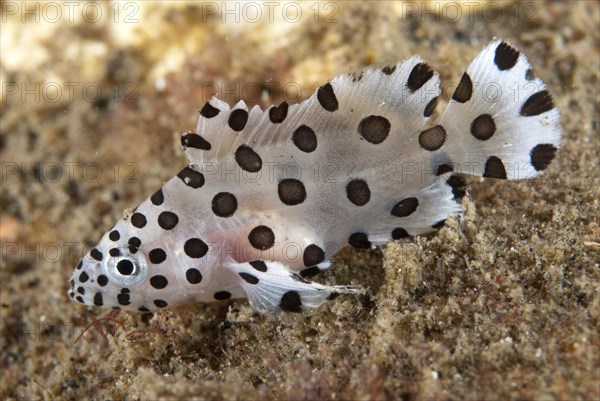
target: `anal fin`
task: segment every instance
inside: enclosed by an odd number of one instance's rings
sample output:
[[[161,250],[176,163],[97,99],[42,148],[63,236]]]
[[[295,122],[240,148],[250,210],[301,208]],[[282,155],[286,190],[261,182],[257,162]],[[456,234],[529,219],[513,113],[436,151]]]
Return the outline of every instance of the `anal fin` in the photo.
[[[383,222],[377,222],[373,218],[374,228],[367,227],[368,241],[374,245],[383,245],[389,241],[428,233],[442,226],[447,218],[453,216],[462,216],[463,211],[461,202],[466,193],[467,184],[461,175],[450,173],[445,173],[435,178],[433,183],[419,192],[395,201],[387,207],[387,219]]]

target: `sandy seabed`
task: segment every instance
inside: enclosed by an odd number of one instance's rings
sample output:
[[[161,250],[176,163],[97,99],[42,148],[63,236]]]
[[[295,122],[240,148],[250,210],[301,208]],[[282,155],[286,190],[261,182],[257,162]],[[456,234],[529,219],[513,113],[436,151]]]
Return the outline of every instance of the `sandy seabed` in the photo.
[[[407,2],[276,3],[270,11],[264,3],[254,3],[260,15],[243,3],[199,2],[97,2],[68,7],[59,2],[4,2],[2,6],[0,154],[2,170],[0,229],[2,260],[0,271],[0,399],[13,400],[328,400],[600,400],[599,312],[600,242],[600,90],[600,5],[594,2]],[[344,250],[318,281],[369,287],[368,297],[341,296],[317,310],[301,314],[258,315],[245,301],[193,305],[148,316],[89,309],[67,299],[68,277],[81,256],[123,213],[138,204],[186,164],[178,135],[195,127],[197,111],[217,89],[231,105],[240,99],[263,106],[307,98],[317,86],[341,71],[422,55],[440,74],[443,82],[457,82],[471,59],[493,37],[509,39],[526,54],[538,74],[547,84],[562,115],[563,143],[555,161],[541,177],[525,182],[474,181],[463,204],[467,212],[462,220],[452,219],[434,235],[392,243],[373,251]]]

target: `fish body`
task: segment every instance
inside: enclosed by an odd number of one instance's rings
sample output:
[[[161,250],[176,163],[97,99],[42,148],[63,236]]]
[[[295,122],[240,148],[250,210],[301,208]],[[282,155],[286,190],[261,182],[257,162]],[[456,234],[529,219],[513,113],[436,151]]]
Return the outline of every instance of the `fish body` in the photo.
[[[497,39],[484,48],[465,71],[440,119],[431,121],[441,92],[439,76],[430,65],[417,56],[388,67],[369,67],[360,74],[337,76],[300,104],[283,103],[263,110],[256,106],[250,109],[241,101],[232,107],[214,97],[202,107],[196,131],[183,134],[181,142],[190,164],[108,231],[78,265],[71,279],[70,297],[83,304],[138,311],[151,311],[194,302],[207,302],[247,297],[255,309],[299,311],[305,306],[316,307],[339,293],[357,293],[361,289],[345,286],[326,286],[306,280],[330,265],[330,259],[346,245],[364,250],[397,239],[423,234],[439,228],[449,216],[462,215],[461,200],[465,193],[464,175],[479,176],[497,179],[525,179],[534,177],[548,166],[560,145],[559,114],[543,82],[534,76],[532,68],[523,54],[511,44]]]

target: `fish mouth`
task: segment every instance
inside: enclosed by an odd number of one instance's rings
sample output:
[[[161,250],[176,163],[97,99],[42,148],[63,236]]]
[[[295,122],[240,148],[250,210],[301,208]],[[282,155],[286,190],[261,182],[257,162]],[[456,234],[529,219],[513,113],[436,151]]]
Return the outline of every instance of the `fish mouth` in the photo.
[[[93,284],[95,281],[92,273],[98,268],[99,262],[95,261],[90,262],[84,257],[78,264],[76,268],[73,272],[69,281],[70,287],[67,291],[67,295],[73,300],[85,305],[93,305],[92,300],[89,294],[93,289]]]
[[[68,296],[72,299],[84,305],[90,305],[90,301],[89,297],[85,293],[85,287],[81,286],[75,288],[75,286],[71,286],[71,287],[67,292]]]

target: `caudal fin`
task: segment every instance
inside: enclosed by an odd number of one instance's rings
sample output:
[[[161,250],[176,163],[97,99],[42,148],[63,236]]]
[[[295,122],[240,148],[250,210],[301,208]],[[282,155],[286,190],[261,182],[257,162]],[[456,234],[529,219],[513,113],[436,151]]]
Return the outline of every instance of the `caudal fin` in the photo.
[[[444,150],[448,159],[442,171],[453,170],[457,172],[486,177],[502,179],[524,179],[534,177],[549,165],[560,145],[561,131],[559,124],[559,114],[544,83],[534,75],[533,70],[525,56],[511,44],[500,40],[495,40],[482,50],[468,67],[437,125],[445,130],[448,140]]]

